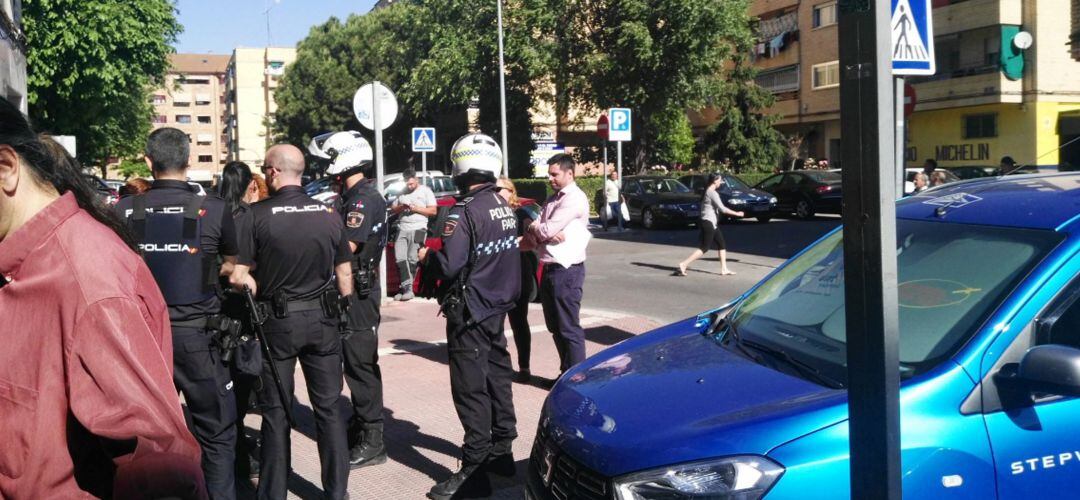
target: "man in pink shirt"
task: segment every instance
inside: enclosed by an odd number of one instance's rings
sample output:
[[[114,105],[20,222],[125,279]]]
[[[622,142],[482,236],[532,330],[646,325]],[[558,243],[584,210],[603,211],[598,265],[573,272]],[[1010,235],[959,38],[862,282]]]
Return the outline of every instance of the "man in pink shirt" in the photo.
[[[589,209],[588,197],[575,182],[575,162],[569,155],[559,154],[549,160],[548,178],[551,186],[556,192],[544,205],[540,219],[528,228],[523,244],[527,248],[534,246],[538,248],[543,271],[541,295],[546,326],[553,335],[560,358],[560,371],[563,372],[585,359],[585,336],[579,318],[585,274],[584,263],[586,259],[584,244],[579,254],[570,256],[569,268],[557,263],[546,247],[564,242],[565,238],[564,229],[576,220],[588,227]]]

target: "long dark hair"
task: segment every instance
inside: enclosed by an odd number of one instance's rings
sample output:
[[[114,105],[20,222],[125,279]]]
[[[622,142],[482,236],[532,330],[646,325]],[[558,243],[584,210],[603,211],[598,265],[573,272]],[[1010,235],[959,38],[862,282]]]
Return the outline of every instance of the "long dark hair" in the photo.
[[[85,178],[77,161],[48,137],[42,139],[35,133],[26,117],[13,105],[0,97],[0,144],[10,145],[29,167],[35,181],[41,185],[50,184],[59,194],[72,193],[78,205],[96,220],[112,230],[133,250],[138,251],[124,222],[99,200],[96,192]]]
[[[241,206],[243,198],[253,178],[250,168],[247,164],[239,161],[231,161],[223,167],[221,181],[219,188],[219,194],[227,203],[230,210],[234,212]]]

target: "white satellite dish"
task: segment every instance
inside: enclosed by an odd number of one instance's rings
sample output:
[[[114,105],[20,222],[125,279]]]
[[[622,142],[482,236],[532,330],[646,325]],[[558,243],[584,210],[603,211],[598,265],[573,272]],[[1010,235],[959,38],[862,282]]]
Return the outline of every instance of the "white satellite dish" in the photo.
[[[1031,47],[1033,43],[1033,39],[1032,35],[1028,32],[1024,31],[1020,31],[1015,35],[1013,39],[1013,43],[1017,48],[1021,50],[1025,50]]]

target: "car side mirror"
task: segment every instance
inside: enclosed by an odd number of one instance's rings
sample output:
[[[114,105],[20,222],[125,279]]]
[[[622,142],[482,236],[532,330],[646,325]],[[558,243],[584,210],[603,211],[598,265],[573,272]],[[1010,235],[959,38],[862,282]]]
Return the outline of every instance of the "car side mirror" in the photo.
[[[1023,381],[1031,392],[1042,392],[1065,396],[1080,396],[1080,350],[1062,345],[1052,344],[1037,346],[1029,349],[1020,362],[1017,371],[1017,378]]]

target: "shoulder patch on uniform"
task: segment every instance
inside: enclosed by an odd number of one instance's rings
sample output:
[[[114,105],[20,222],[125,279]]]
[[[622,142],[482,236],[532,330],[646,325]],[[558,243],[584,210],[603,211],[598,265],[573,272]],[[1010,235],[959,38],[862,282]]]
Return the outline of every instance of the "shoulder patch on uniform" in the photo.
[[[474,200],[474,197],[467,197],[458,201],[455,205],[456,206],[465,206]]]
[[[362,225],[364,218],[364,213],[356,211],[352,211],[347,214],[346,223],[347,227],[352,228],[358,228]]]
[[[456,229],[458,225],[459,220],[447,220],[443,228],[442,237],[448,237],[452,235]]]

